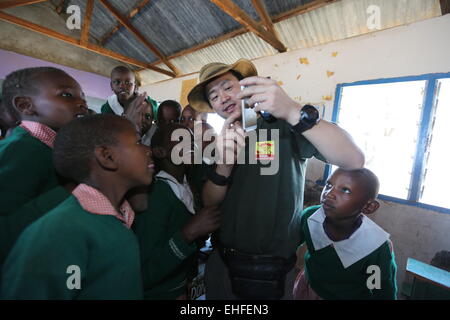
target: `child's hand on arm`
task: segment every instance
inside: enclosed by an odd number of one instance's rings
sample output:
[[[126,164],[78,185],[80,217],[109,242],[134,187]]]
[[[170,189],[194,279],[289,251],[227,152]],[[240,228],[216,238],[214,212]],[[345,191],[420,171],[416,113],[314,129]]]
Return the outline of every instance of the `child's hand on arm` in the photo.
[[[207,235],[212,232],[216,230],[220,225],[220,212],[217,206],[213,207],[203,208],[190,219],[182,228],[181,232],[186,241],[189,243],[193,242],[197,238]]]

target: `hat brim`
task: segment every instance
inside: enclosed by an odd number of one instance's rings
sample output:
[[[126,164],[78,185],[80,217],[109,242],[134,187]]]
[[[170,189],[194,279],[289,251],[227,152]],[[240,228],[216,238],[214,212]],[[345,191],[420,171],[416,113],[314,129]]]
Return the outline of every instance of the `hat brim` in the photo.
[[[257,71],[254,65],[251,61],[245,59],[241,59],[231,65],[226,66],[213,73],[207,77],[199,83],[189,92],[188,97],[189,104],[198,112],[204,112],[213,113],[214,111],[205,97],[204,89],[207,84],[214,79],[232,70],[233,70],[241,74],[244,78],[253,76],[257,76]]]

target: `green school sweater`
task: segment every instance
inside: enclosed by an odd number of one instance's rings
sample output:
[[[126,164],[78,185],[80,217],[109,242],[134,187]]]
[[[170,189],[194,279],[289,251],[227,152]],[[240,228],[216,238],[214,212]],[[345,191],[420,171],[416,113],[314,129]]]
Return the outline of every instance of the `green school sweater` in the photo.
[[[52,156],[52,149],[37,139],[32,136],[24,129],[20,127],[16,127],[11,136],[4,140],[0,141],[0,215],[6,215],[10,214],[32,199],[54,188],[59,185],[56,172],[53,165]]]
[[[133,226],[140,245],[145,299],[161,299],[168,300],[175,299],[185,291],[187,277],[195,266],[195,254],[197,247],[195,243],[188,244],[184,239],[180,231],[182,227],[192,216],[181,201],[177,198],[168,184],[161,180],[156,180],[149,193],[148,209],[137,216]]]
[[[326,247],[315,251],[308,226],[307,219],[318,210],[321,206],[313,206],[303,210],[301,218],[301,244],[306,242],[307,248],[305,255],[305,274],[312,289],[322,298],[328,300],[337,300],[341,299],[350,300],[367,300],[376,299],[389,300],[396,299],[397,292],[396,279],[396,270],[397,268],[393,251],[391,251],[388,240],[377,249],[365,257],[346,268],[344,268],[335,250],[332,245]],[[374,265],[380,267],[380,289],[374,289],[370,290],[367,285],[367,281],[374,272],[368,273],[368,267]]]
[[[59,185],[57,176],[53,165],[51,148],[32,136],[24,128],[16,127],[7,139],[0,141],[0,268],[10,249],[22,230],[34,221],[63,201],[71,194]]]
[[[138,244],[134,233],[113,216],[92,214],[84,210],[74,196],[70,197],[50,212],[32,224],[22,233],[4,264],[0,297],[4,299],[142,299],[142,284]],[[74,266],[79,268],[80,289],[75,288],[77,272],[73,270]]]

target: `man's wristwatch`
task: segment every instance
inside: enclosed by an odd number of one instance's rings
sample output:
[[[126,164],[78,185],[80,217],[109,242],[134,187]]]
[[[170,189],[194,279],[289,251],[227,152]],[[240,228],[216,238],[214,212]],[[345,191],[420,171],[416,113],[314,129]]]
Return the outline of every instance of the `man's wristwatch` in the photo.
[[[320,120],[318,111],[314,106],[310,105],[307,105],[303,106],[300,112],[300,121],[295,125],[291,127],[293,131],[298,133],[302,133],[310,129],[316,125],[319,121]]]
[[[228,177],[223,176],[218,174],[216,171],[216,165],[209,165],[207,168],[207,176],[208,180],[209,180],[215,184],[221,186],[226,186],[230,184],[231,180],[231,175]]]

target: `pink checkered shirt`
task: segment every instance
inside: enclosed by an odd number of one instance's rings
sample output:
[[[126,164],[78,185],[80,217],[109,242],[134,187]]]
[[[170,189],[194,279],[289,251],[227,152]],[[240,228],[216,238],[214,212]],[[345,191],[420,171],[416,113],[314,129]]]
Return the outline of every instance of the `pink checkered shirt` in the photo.
[[[111,203],[102,193],[95,189],[85,184],[79,184],[73,191],[72,193],[78,200],[83,209],[89,212],[94,214],[105,215],[111,215],[122,221],[124,225],[128,228],[130,228],[134,220],[135,214],[129,203],[125,200],[120,209],[120,214],[115,210]]]
[[[56,135],[56,132],[47,126],[41,123],[32,121],[22,121],[20,125],[19,126],[26,130],[29,134],[48,146],[53,150],[53,146]]]

